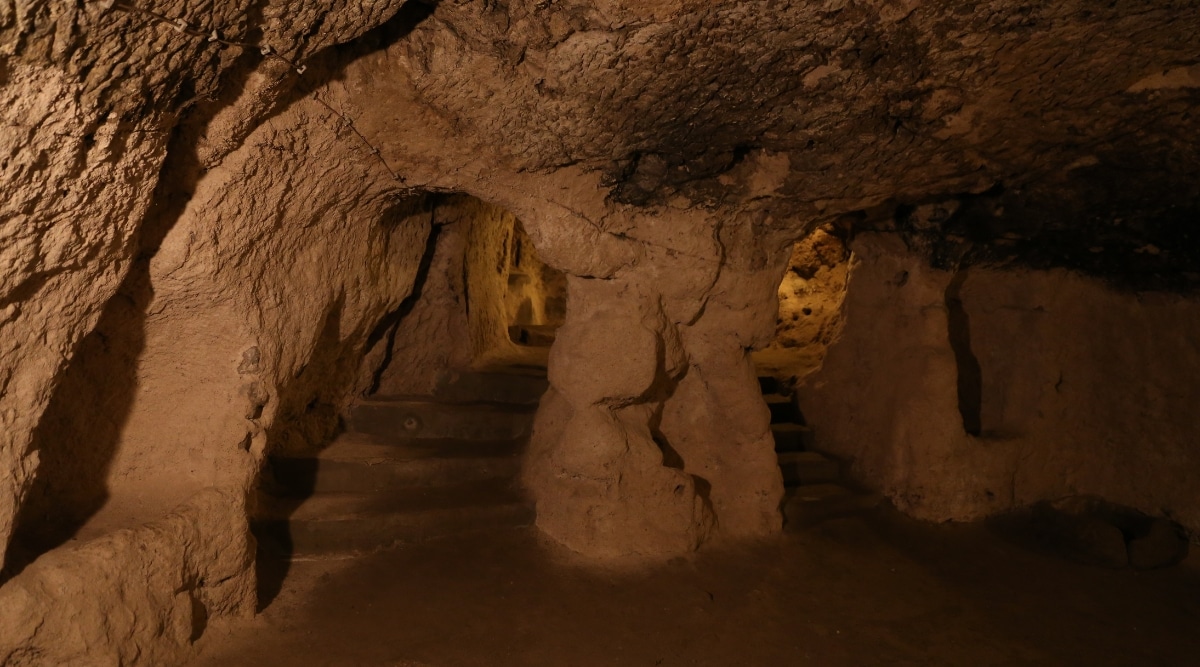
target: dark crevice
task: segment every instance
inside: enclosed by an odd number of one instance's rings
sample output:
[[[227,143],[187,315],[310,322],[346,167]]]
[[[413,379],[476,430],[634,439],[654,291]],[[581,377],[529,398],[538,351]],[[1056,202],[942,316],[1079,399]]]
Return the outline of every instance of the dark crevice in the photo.
[[[388,20],[347,43],[337,44],[324,48],[303,61],[307,73],[299,77],[297,85],[289,89],[277,98],[273,107],[263,122],[279,115],[294,103],[317,92],[321,87],[340,78],[350,64],[364,57],[386,49],[409,35],[415,28],[432,15],[436,7],[436,2],[427,3],[411,1],[406,3]],[[345,141],[354,141],[353,137],[346,135]]]
[[[106,305],[94,330],[79,343],[33,434],[33,448],[39,455],[39,465],[31,488],[18,510],[13,533],[5,559],[5,571],[0,574],[0,584],[16,575],[43,554],[71,540],[109,500],[108,474],[123,430],[131,411],[137,386],[136,365],[144,347],[145,313],[153,295],[149,282],[147,263],[137,263],[116,295]]]
[[[945,304],[947,308],[949,341],[956,361],[958,406],[962,419],[964,430],[969,434],[977,436],[981,434],[982,428],[981,414],[982,408],[982,371],[978,360],[971,348],[969,315],[965,309],[960,295],[961,289],[967,278],[968,272],[965,268],[956,272],[945,290]]]
[[[371,395],[378,391],[384,374],[392,362],[392,352],[395,342],[395,338],[400,324],[420,300],[432,265],[441,231],[441,226],[433,223],[433,218],[436,214],[436,203],[431,199],[430,209],[431,219],[430,231],[426,241],[426,246],[416,272],[411,293],[405,298],[395,310],[384,316],[369,335],[364,349],[371,349],[383,339],[384,351],[384,358],[373,373],[371,383],[364,394]]]
[[[259,488],[271,488],[274,478],[270,454],[277,452],[314,451],[328,445],[344,427],[338,414],[337,400],[341,392],[351,381],[356,366],[346,363],[354,337],[343,340],[340,335],[345,299],[343,295],[327,311],[323,324],[312,343],[310,360],[292,381],[279,389],[279,409],[266,433],[268,457],[259,473]],[[252,528],[257,543],[256,572],[259,611],[263,610],[277,597],[289,572],[293,543],[288,518],[253,521]],[[286,513],[294,512],[315,490],[317,475],[316,458],[303,458],[308,467],[293,476],[295,495],[287,499]]]

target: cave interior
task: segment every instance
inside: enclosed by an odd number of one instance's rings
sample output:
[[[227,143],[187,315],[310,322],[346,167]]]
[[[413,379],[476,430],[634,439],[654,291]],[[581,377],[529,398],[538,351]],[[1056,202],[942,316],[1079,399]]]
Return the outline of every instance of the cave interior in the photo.
[[[189,665],[1039,664],[1192,664],[1200,651],[1200,565],[1189,554],[1200,534],[1200,6],[1193,1],[845,0],[379,0],[373,3],[20,0],[0,6],[0,665]]]

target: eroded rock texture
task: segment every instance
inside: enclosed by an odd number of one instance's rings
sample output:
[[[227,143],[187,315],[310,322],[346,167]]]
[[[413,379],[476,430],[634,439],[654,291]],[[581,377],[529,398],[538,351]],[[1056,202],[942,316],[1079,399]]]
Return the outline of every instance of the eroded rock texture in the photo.
[[[826,228],[816,230],[794,246],[777,293],[779,303],[775,335],[770,345],[753,355],[760,374],[786,378],[803,378],[820,368],[828,346],[839,338],[844,320],[843,314],[848,280],[852,267],[851,255],[844,241]]]
[[[42,551],[74,535],[82,540],[50,552],[0,588],[0,660],[26,664],[74,664],[85,660],[149,664],[172,663],[212,618],[250,613],[255,608],[251,541],[247,530],[245,500],[267,441],[310,428],[314,405],[333,403],[320,427],[327,430],[347,392],[337,379],[351,377],[367,333],[409,290],[428,229],[427,216],[410,215],[392,180],[368,177],[374,157],[346,150],[334,116],[310,99],[276,116],[277,125],[259,125],[274,99],[291,87],[277,61],[173,30],[127,10],[34,3],[0,12],[4,59],[4,211],[0,218],[4,304],[0,468],[0,531],[10,576]],[[295,59],[361,33],[390,14],[381,2],[379,13],[326,21],[330,11],[163,6],[156,9],[231,38],[280,42]],[[295,45],[296,30],[309,36]]]
[[[319,447],[348,398],[371,381],[419,274],[444,266],[427,238],[436,217],[427,193],[463,193],[522,223],[542,260],[568,275],[569,302],[525,471],[544,532],[588,556],[667,556],[716,538],[764,536],[778,530],[781,487],[749,352],[771,342],[777,312],[775,296],[793,244],[818,225],[834,222],[845,236],[872,229],[895,240],[859,240],[863,266],[846,304],[847,328],[820,377],[857,397],[894,396],[875,421],[889,433],[855,439],[838,392],[822,398],[831,444],[905,508],[924,517],[968,517],[1064,491],[1103,494],[1150,512],[1168,508],[1194,529],[1195,503],[1185,496],[1195,435],[1172,417],[1191,394],[1170,359],[1188,358],[1193,300],[1180,296],[1137,297],[1075,274],[995,271],[984,264],[1084,270],[1121,287],[1185,289],[1195,285],[1197,188],[1197,105],[1200,14],[1191,0],[1050,3],[883,0],[810,3],[594,0],[479,2],[70,3],[40,0],[0,5],[0,532],[9,574],[70,534],[108,536],[49,552],[0,589],[0,649],[0,658],[67,665],[78,655],[163,665],[190,641],[180,589],[217,617],[249,609],[250,567],[189,544],[245,545],[244,499],[268,447]],[[81,620],[79,644],[55,644],[29,628],[53,628],[67,608],[47,603],[48,581],[77,580],[79,596],[132,614],[127,630]],[[876,360],[903,377],[909,391],[897,395],[847,357],[877,358],[885,341],[907,353]],[[1123,450],[1089,425],[1100,412],[1120,434],[1171,422]],[[1130,409],[1127,393],[1083,393],[1101,381],[1142,389]],[[1020,456],[1040,461],[1047,475],[1012,480]],[[974,447],[998,428],[1023,434],[987,448]],[[130,544],[154,544],[135,565],[119,555]],[[983,382],[960,380],[973,355]],[[412,350],[421,366],[450,360]],[[952,335],[967,321],[970,349]],[[979,414],[959,408],[974,390]],[[1084,331],[1096,347],[1070,345]]]
[[[894,238],[869,235],[851,245],[859,261],[848,290],[843,336],[829,351],[822,370],[801,387],[801,405],[816,430],[821,447],[848,461],[859,478],[886,493],[901,510],[932,520],[973,519],[1063,496],[1095,494],[1153,515],[1169,514],[1195,531],[1200,527],[1200,508],[1192,491],[1200,465],[1194,443],[1199,435],[1194,419],[1179,419],[1197,399],[1199,389],[1189,376],[1200,350],[1193,336],[1200,310],[1197,300],[1176,295],[1115,293],[1094,280],[1065,272],[1016,271],[981,268],[954,273],[933,269]]]

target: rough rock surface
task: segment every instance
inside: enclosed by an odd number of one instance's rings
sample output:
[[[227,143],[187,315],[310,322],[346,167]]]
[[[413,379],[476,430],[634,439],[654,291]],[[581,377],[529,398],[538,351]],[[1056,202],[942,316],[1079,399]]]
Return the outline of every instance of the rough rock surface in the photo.
[[[819,369],[827,349],[840,335],[847,284],[852,267],[850,253],[843,240],[823,228],[814,231],[794,246],[784,275],[778,289],[778,313],[774,338],[768,346],[754,353],[754,361],[760,373],[793,380],[802,378]]]
[[[1194,530],[1192,427],[1169,418],[1195,403],[1179,371],[1196,352],[1179,332],[1194,330],[1193,302],[1166,295],[1141,300],[1064,273],[1018,274],[1019,282],[959,280],[935,268],[999,259],[1117,274],[1132,265],[1141,284],[1193,285],[1200,246],[1182,223],[1200,208],[1190,175],[1200,163],[1196,107],[1200,14],[1191,0],[1052,3],[870,0],[811,3],[599,0],[408,3],[110,3],[36,0],[0,5],[0,546],[11,546],[16,516],[52,514],[96,533],[158,517],[196,492],[236,498],[250,486],[266,447],[317,447],[355,386],[360,356],[407,295],[424,256],[429,220],[421,191],[467,193],[520,219],[545,263],[570,275],[568,317],[550,363],[551,383],[527,471],[547,534],[589,555],[667,555],[696,547],[709,537],[766,535],[778,529],[779,479],[747,354],[772,338],[776,290],[792,244],[821,222],[899,228],[920,253],[883,247],[863,274],[881,285],[908,270],[910,288],[896,304],[860,298],[894,327],[873,341],[911,345],[896,359],[847,332],[840,346],[881,365],[896,364],[907,394],[872,384],[843,357],[824,376],[844,378],[848,397],[889,396],[888,438],[833,439],[845,451],[870,444],[855,465],[922,517],[971,516],[1049,493],[1085,487],[1139,508],[1165,507]],[[1031,413],[1020,397],[983,399],[980,429],[1028,423],[1041,444],[976,448],[959,427],[957,353],[938,338],[963,312],[994,321],[995,342],[976,342],[979,365],[1053,349],[1063,356],[1062,378],[1017,363],[1008,386],[1043,387]],[[0,590],[23,590],[50,560],[78,573],[111,565],[121,542],[184,541],[147,525],[61,557],[53,550]],[[111,654],[158,665],[179,648],[150,623],[118,637],[89,622],[82,625]],[[119,566],[109,576],[79,579],[96,600],[158,599],[170,581]],[[991,300],[1065,309],[1061,319],[1017,318],[1058,345],[1035,349],[1008,311],[982,312],[985,283]],[[96,397],[107,378],[128,391],[97,405],[116,414],[70,414],[74,397]],[[201,541],[242,528],[190,503]],[[184,566],[164,556],[146,567],[198,573],[214,561],[207,552],[183,550]],[[1140,391],[1136,410],[1118,394],[1071,394],[1100,381]],[[63,471],[88,467],[89,487],[64,495]],[[42,621],[34,613],[4,620],[6,638]],[[96,430],[101,442],[76,458],[77,434]],[[22,659],[68,663],[74,647]]]
[[[22,212],[0,218],[6,265],[18,272],[4,278],[7,309],[1,353],[7,378],[0,400],[6,428],[0,447],[0,540],[8,546],[8,575],[26,569],[3,586],[2,651],[18,664],[72,664],[97,660],[126,664],[170,664],[202,631],[206,621],[254,610],[254,580],[245,501],[266,448],[321,439],[333,425],[371,327],[404,298],[412,283],[428,231],[428,216],[409,215],[410,198],[387,176],[363,178],[377,163],[371,155],[347,150],[336,115],[310,97],[276,113],[273,123],[239,125],[232,120],[268,110],[243,109],[221,76],[240,79],[260,60],[236,61],[235,50],[121,14],[98,16],[99,5],[89,4],[90,22],[81,29],[67,13],[58,24],[46,24],[45,6],[0,21],[19,56],[7,66],[31,73],[5,96],[66,76],[66,89],[47,88],[47,100],[76,100],[81,108],[69,113],[26,96],[4,113],[42,114],[21,134],[7,118],[3,137],[12,152],[6,202]],[[310,34],[309,44],[287,51],[292,59],[361,32],[387,17],[386,13],[322,24],[324,12],[294,12],[282,27]],[[229,7],[229,15],[199,12],[192,23],[216,22],[227,36],[247,8]],[[293,41],[265,11],[261,25],[241,25],[266,40]],[[193,108],[167,151],[171,125],[189,103]],[[28,561],[71,536],[88,542],[51,551],[26,567]],[[23,185],[32,179],[41,185],[64,182],[57,196]],[[116,69],[92,67],[99,57],[124,63]],[[41,43],[56,44],[62,51],[37,52]],[[129,34],[151,34],[158,40],[126,39]],[[229,141],[222,152],[210,144],[220,138]]]
[[[475,358],[467,298],[467,251],[476,219],[482,216],[488,222],[500,222],[485,215],[486,205],[459,196],[456,201],[431,201],[433,232],[431,237],[432,251],[426,258],[414,293],[397,314],[396,321],[388,323],[388,331],[377,343],[382,356],[377,360],[369,357],[363,365],[364,380],[360,382],[360,393],[377,393],[381,395],[429,395],[445,380],[447,373],[469,367]]]
[[[1200,454],[1196,447],[1200,424],[1183,418],[1200,397],[1191,369],[1200,361],[1200,344],[1188,333],[1200,325],[1200,301],[1180,295],[1114,292],[1095,280],[1070,273],[976,268],[958,274],[932,269],[894,235],[865,235],[851,245],[858,262],[849,284],[843,335],[829,350],[823,367],[800,388],[799,401],[822,449],[848,461],[859,480],[884,492],[902,510],[930,520],[967,520],[1063,496],[1091,494],[1156,515],[1167,514],[1194,531],[1200,529],[1200,506],[1194,493]],[[977,424],[977,433],[968,433],[968,421]]]
[[[551,351],[549,376],[553,391],[543,404],[526,461],[526,480],[538,503],[538,526],[552,537],[582,553],[596,557],[670,555],[693,549],[711,536],[751,537],[769,535],[781,527],[780,503],[783,489],[769,428],[769,414],[762,402],[748,351],[771,340],[776,310],[775,291],[787,254],[787,246],[762,247],[746,220],[704,220],[682,213],[641,224],[650,233],[670,234],[677,247],[646,243],[655,259],[607,280],[568,278],[568,314]],[[690,224],[707,230],[680,234]]]
[[[236,99],[239,87],[262,58],[253,52],[180,32],[123,7],[104,9],[104,3],[71,4],[40,1],[5,5],[0,11],[0,170],[3,176],[0,216],[0,442],[0,543],[7,543],[18,507],[31,485],[39,459],[31,437],[61,375],[81,340],[90,332],[128,272],[153,205],[170,208],[162,194],[189,187],[179,182],[156,187],[172,139],[172,129],[186,110],[192,113],[173,156],[178,163],[196,159],[188,150],[204,148],[208,159],[218,161],[223,152],[210,144],[237,146],[248,130],[244,117],[260,117],[279,92],[294,82],[279,83],[278,61],[268,68],[258,108]],[[275,44],[292,59],[301,59],[339,41],[351,39],[387,18],[400,2],[375,3],[369,11],[339,7],[283,7],[281,3],[255,7],[248,3],[227,3],[219,7],[175,2],[156,6],[157,13],[190,23],[206,35],[215,28],[227,39]],[[207,129],[206,142],[193,136]]]
[[[521,361],[525,356],[511,341],[508,328],[515,315],[511,282],[513,248],[524,235],[515,216],[503,209],[466,195],[438,195],[428,198],[434,230],[429,253],[424,259],[413,295],[382,325],[381,335],[362,365],[357,394],[426,396],[437,394],[462,373],[504,365],[506,361]],[[526,289],[540,289],[540,282],[526,285]],[[535,259],[525,258],[532,265],[540,265]]]
[[[180,659],[213,618],[250,616],[255,611],[254,552],[247,525],[242,495],[209,490],[193,496],[188,503],[155,522],[134,530],[119,530],[95,540],[58,549],[46,555],[0,589],[0,663],[9,665],[170,664]]]

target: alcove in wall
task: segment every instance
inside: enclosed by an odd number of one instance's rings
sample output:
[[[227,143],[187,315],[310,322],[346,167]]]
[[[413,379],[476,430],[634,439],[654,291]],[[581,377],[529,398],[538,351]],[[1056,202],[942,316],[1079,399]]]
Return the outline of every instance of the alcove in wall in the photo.
[[[779,307],[774,340],[765,348],[754,352],[753,358],[760,376],[767,376],[790,382],[804,377],[819,369],[827,349],[839,336],[843,321],[843,305],[853,263],[853,257],[845,242],[829,228],[819,228],[793,245],[791,256],[778,288]]]

